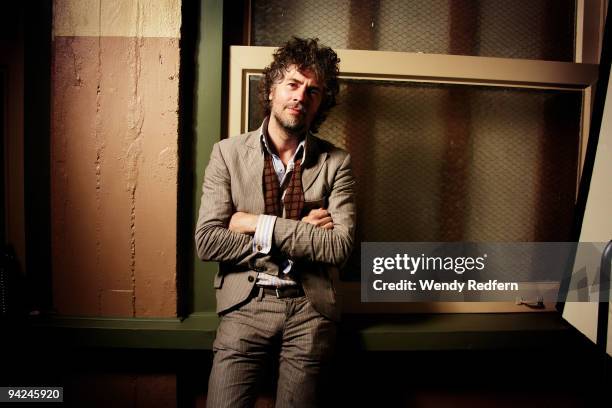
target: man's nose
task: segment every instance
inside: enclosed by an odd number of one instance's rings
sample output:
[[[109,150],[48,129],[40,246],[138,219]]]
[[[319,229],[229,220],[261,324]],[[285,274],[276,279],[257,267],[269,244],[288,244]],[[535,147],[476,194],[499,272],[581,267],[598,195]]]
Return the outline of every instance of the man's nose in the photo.
[[[305,88],[300,87],[294,91],[294,93],[293,97],[295,101],[299,101],[300,102],[304,101],[305,97]]]

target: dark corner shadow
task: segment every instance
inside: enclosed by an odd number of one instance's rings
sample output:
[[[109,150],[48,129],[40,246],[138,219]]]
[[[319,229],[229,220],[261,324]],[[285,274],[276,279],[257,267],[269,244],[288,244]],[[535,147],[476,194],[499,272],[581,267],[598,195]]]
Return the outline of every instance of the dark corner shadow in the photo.
[[[193,241],[194,221],[194,199],[196,192],[194,176],[195,172],[195,109],[197,66],[196,62],[197,52],[197,45],[199,41],[200,3],[195,1],[183,1],[181,7],[182,20],[180,46],[180,68],[178,124],[179,128],[178,147],[179,166],[178,171],[177,207],[177,314],[181,318],[189,315],[193,310],[193,263],[194,245]]]

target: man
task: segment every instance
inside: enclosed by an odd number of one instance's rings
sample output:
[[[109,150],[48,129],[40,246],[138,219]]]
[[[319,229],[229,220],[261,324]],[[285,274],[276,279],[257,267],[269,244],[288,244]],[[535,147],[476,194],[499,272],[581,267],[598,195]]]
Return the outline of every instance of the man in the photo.
[[[336,303],[332,277],[349,256],[352,249],[355,223],[354,182],[349,154],[312,135],[334,105],[339,88],[337,79],[339,59],[334,51],[318,45],[318,40],[294,38],[275,52],[273,62],[264,72],[260,96],[267,116],[259,130],[227,139],[215,144],[205,173],[201,206],[195,236],[200,259],[220,262],[220,271],[214,278],[218,309],[221,319],[213,347],[214,357],[207,397],[209,407],[240,407],[254,404],[263,369],[273,355],[279,355],[276,407],[316,406],[319,375],[332,353],[340,313]]]

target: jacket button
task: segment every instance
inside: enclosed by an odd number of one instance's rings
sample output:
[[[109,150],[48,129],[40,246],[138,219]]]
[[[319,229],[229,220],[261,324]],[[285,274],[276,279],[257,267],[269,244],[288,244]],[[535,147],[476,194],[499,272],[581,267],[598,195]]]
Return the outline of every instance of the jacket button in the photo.
[[[251,282],[255,281],[254,280],[254,277],[250,275],[248,277],[248,281]]]
[[[262,246],[261,245],[257,245],[256,248],[259,252],[260,251],[262,250]]]

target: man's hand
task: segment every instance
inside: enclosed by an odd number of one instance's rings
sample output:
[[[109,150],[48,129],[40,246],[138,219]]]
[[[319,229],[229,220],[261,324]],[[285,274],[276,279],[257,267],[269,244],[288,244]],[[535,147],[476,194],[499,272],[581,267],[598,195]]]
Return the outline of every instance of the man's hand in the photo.
[[[229,230],[240,233],[245,234],[254,234],[257,225],[258,219],[258,215],[256,215],[244,212],[237,212],[232,215],[229,225]]]
[[[332,218],[327,210],[323,208],[318,208],[320,209],[315,209],[311,210],[307,216],[302,218],[302,222],[309,223],[317,227],[325,229],[333,229],[333,222]]]

